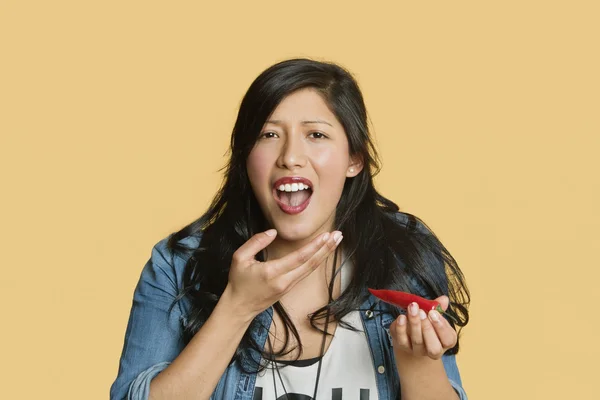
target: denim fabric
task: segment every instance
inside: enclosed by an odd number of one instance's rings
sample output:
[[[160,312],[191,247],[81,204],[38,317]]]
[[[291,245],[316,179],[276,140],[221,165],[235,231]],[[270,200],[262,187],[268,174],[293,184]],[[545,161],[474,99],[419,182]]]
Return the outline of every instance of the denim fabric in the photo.
[[[182,280],[185,264],[187,260],[173,254],[166,248],[167,237],[153,247],[150,259],[143,268],[139,281],[135,289],[117,376],[110,389],[110,400],[125,399],[144,400],[148,398],[150,381],[176,358],[183,349],[184,345],[181,335],[190,303],[185,298],[176,304],[169,314],[169,309],[182,284]],[[370,347],[377,380],[379,399],[396,399],[399,395],[399,378],[394,359],[392,344],[388,329],[394,319],[385,303],[380,303],[373,312],[361,311],[361,316]],[[214,390],[211,399],[223,399],[252,400],[256,375],[243,373],[238,363],[234,363],[228,367]],[[443,356],[443,362],[449,380],[461,399],[467,399],[454,356]],[[270,326],[273,309],[270,308],[257,316],[263,326]],[[252,332],[257,343],[264,345],[267,335],[267,329]],[[181,241],[186,245],[197,247],[201,237],[190,237]],[[367,310],[376,299],[370,295],[360,309]],[[260,361],[260,355],[256,352],[251,355],[256,361]]]

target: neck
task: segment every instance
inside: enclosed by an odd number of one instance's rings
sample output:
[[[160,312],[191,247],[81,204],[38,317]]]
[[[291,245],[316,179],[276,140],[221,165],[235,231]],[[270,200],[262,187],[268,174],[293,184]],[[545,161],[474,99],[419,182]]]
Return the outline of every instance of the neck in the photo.
[[[329,287],[333,277],[332,272],[335,253],[332,253],[320,264],[318,268],[295,284],[280,300],[286,307],[297,308],[301,309],[307,307],[311,309],[315,309],[321,307],[329,302]],[[341,294],[341,272],[335,276],[335,281],[333,287],[332,297],[335,299]],[[335,269],[339,269],[342,261],[342,250],[341,247],[336,250],[338,252]]]
[[[276,237],[274,241],[266,248],[268,255],[268,260],[273,260],[281,258],[295,251],[300,249],[312,241],[316,237],[324,232],[319,231],[313,235],[304,239],[292,241],[287,240]]]

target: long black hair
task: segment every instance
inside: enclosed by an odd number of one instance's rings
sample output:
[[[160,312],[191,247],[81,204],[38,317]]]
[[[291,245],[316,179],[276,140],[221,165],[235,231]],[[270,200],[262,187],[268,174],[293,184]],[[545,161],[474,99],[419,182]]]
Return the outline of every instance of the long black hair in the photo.
[[[367,115],[362,94],[356,81],[349,72],[337,64],[306,59],[292,59],[277,63],[260,74],[250,86],[242,101],[231,137],[229,162],[224,169],[224,181],[208,209],[201,217],[170,236],[168,246],[172,251],[190,253],[185,269],[181,291],[175,302],[186,296],[191,306],[184,329],[184,342],[188,343],[213,311],[228,282],[228,276],[233,253],[253,235],[269,228],[250,185],[246,169],[246,161],[267,119],[284,97],[297,90],[307,88],[315,89],[323,98],[342,125],[348,138],[350,155],[362,160],[364,167],[358,175],[346,180],[336,211],[334,228],[343,232],[345,252],[352,261],[354,268],[351,281],[342,295],[311,315],[311,324],[316,330],[315,320],[324,318],[326,312],[337,321],[349,312],[360,307],[365,299],[365,287],[384,288],[418,293],[431,299],[444,294],[450,297],[449,312],[462,328],[468,321],[469,293],[462,273],[455,260],[424,222],[412,214],[400,212],[397,204],[377,193],[372,179],[380,171],[380,162],[369,133]],[[231,361],[249,359],[249,350],[257,351],[265,358],[272,359],[290,351],[286,351],[289,335],[293,335],[301,353],[302,345],[297,330],[281,304],[277,302],[273,307],[284,323],[284,345],[279,353],[267,353],[251,338],[250,331],[260,328],[256,319],[251,323]],[[191,249],[178,243],[183,238],[202,235],[198,248]],[[459,348],[458,342],[447,354],[455,354]]]

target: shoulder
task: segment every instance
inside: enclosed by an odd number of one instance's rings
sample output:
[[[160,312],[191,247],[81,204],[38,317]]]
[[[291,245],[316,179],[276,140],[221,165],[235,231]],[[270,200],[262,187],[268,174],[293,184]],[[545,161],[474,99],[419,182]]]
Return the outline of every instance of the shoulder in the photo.
[[[395,257],[400,272],[409,282],[410,292],[426,298],[434,298],[433,293],[428,288],[428,282],[435,281],[446,289],[446,270],[444,252],[444,247],[432,230],[419,218],[413,214],[402,212],[397,212],[390,215],[404,231],[399,246],[395,247]]]
[[[179,240],[172,247],[169,243],[174,234],[172,233],[158,241],[152,248],[150,258],[144,267],[141,273],[141,281],[154,284],[166,289],[167,287],[175,289],[182,288],[183,277],[186,265],[194,251],[199,246],[201,239],[201,234],[186,237]]]
[[[410,232],[414,232],[424,234],[431,234],[433,233],[429,227],[425,223],[425,222],[418,217],[412,214],[404,212],[399,211],[392,213],[388,214],[395,222]]]

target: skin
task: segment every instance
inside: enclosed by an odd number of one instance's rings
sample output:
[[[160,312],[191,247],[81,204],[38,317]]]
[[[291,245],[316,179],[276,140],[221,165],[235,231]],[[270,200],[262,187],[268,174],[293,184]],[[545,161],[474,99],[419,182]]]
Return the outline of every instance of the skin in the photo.
[[[332,232],[335,208],[340,198],[345,179],[351,178],[360,172],[363,166],[349,155],[347,138],[343,129],[318,93],[312,90],[303,90],[288,95],[274,111],[269,123],[265,124],[263,131],[266,135],[257,142],[247,161],[248,173],[253,190],[265,216],[274,229],[255,234],[233,254],[228,283],[212,314],[191,341],[169,366],[155,377],[150,384],[150,399],[208,399],[228,365],[244,333],[255,316],[278,301],[282,303],[294,321],[306,347],[304,358],[314,357],[320,346],[321,334],[306,326],[306,315],[327,303],[327,284],[331,278],[328,274],[332,252],[341,244],[334,238],[342,232]],[[402,399],[456,399],[440,360],[423,355],[422,348],[429,349],[429,343],[436,343],[428,333],[427,323],[412,315],[405,328],[393,326],[396,359],[402,385]],[[293,216],[285,214],[279,209],[272,196],[272,184],[279,177],[297,175],[305,177],[312,181],[314,190],[310,205],[304,212]],[[262,262],[256,261],[256,255],[268,248],[269,259]],[[415,346],[419,329],[424,347]],[[337,281],[334,298],[338,296],[340,288]],[[271,336],[278,338],[276,330],[272,329]],[[406,344],[402,351],[400,343]],[[324,133],[325,138],[315,132]]]
[[[269,255],[278,258],[303,246],[318,234],[331,231],[333,227],[336,206],[340,199],[345,181],[357,175],[362,169],[361,163],[350,157],[347,136],[342,126],[321,96],[314,89],[303,89],[288,95],[275,109],[264,125],[259,138],[247,159],[247,171],[253,191],[268,223],[278,231],[278,236],[268,248]],[[300,214],[290,215],[283,212],[278,206],[273,197],[272,189],[274,181],[285,176],[299,176],[309,179],[312,183],[313,192],[309,206]]]
[[[243,335],[254,317],[277,301],[299,282],[314,272],[336,247],[333,236],[328,233],[318,236],[307,245],[283,258],[262,262],[256,261],[256,255],[272,242],[277,233],[274,229],[254,235],[234,253],[227,287],[209,318],[184,349],[167,368],[162,371],[151,381],[149,398],[153,400],[172,399],[209,399],[238,346]]]
[[[402,399],[458,399],[458,395],[454,391],[447,378],[441,358],[444,352],[455,345],[457,340],[457,334],[447,320],[434,310],[429,311],[429,314],[419,308],[417,302],[409,305],[407,315],[400,315],[390,327],[396,364],[400,377]],[[435,299],[441,306],[444,311],[448,308],[449,300],[447,296],[442,296]]]
[[[267,246],[269,259],[275,260],[300,249],[316,237],[333,229],[335,210],[341,196],[345,180],[355,176],[364,168],[359,160],[350,156],[347,136],[342,126],[319,93],[312,89],[303,89],[288,95],[277,107],[264,125],[257,141],[247,160],[247,170],[251,186],[263,213],[270,226],[277,230],[277,237]],[[430,314],[430,319],[422,319],[417,305],[416,314],[410,314],[408,318],[401,316],[391,329],[395,354],[401,382],[403,399],[453,399],[458,398],[447,379],[441,359],[444,350],[456,344],[456,333],[443,317],[434,322],[435,314]],[[313,330],[308,323],[307,315],[327,303],[328,270],[327,265],[328,257],[315,270],[319,273],[311,273],[298,282],[279,299],[297,326],[305,348],[302,358],[317,357],[321,334]],[[283,176],[301,176],[309,179],[312,183],[313,192],[309,206],[300,214],[288,215],[281,210],[273,197],[273,183]],[[272,326],[270,331],[276,342],[274,348],[278,351],[276,330]],[[448,307],[448,298],[438,298],[443,307]],[[336,281],[334,299],[340,293],[339,282]],[[275,326],[282,323],[275,314]],[[296,357],[293,352],[287,358]]]
[[[272,117],[280,118],[278,123],[269,123],[265,128],[278,129],[278,133],[268,134],[268,139],[257,143],[248,160],[248,170],[252,186],[264,212],[274,229],[256,234],[234,252],[227,285],[214,310],[206,322],[172,363],[150,382],[150,399],[208,399],[229,363],[244,333],[255,316],[279,301],[292,311],[294,319],[300,318],[306,310],[292,301],[301,298],[303,294],[315,302],[310,307],[326,304],[326,287],[314,283],[320,280],[327,281],[327,274],[315,274],[316,270],[326,271],[327,261],[340,243],[341,231],[328,232],[333,228],[333,212],[341,194],[341,187],[351,164],[356,170],[347,177],[358,174],[360,166],[349,163],[348,146],[345,134],[322,100],[316,93],[303,91],[287,97],[275,111]],[[301,174],[313,182],[316,194],[314,200],[320,207],[313,206],[303,212],[304,222],[286,215],[276,208],[272,194],[272,183],[282,176]],[[256,260],[256,254],[269,248],[269,259],[263,262]],[[328,130],[330,142],[313,133],[317,129]],[[309,339],[305,344],[310,348],[317,348]],[[303,339],[311,335],[299,329]],[[305,123],[318,119],[328,123]],[[326,168],[335,168],[336,174],[331,173]],[[316,295],[311,297],[309,291]]]
[[[333,229],[336,207],[340,199],[346,179],[356,176],[362,170],[362,165],[358,159],[350,156],[347,136],[341,124],[318,92],[312,89],[301,89],[285,97],[266,121],[255,145],[247,158],[247,170],[251,186],[263,213],[270,226],[277,230],[277,237],[267,247],[268,259],[277,259],[301,248],[317,236]],[[319,356],[322,334],[311,327],[307,315],[328,303],[328,283],[331,279],[331,265],[334,257],[328,257],[314,272],[300,281],[287,293],[280,300],[296,326],[303,341],[302,359]],[[289,215],[280,209],[273,196],[273,183],[283,176],[301,176],[312,181],[312,194],[309,206],[301,214]],[[281,349],[282,343],[275,327],[284,325],[276,313],[271,331],[276,352]],[[340,281],[334,282],[334,298],[340,295]],[[331,322],[327,328],[331,333],[335,330],[336,324]],[[296,356],[295,351],[284,358],[292,359]],[[291,340],[288,347],[293,347],[297,344]],[[326,349],[331,341],[331,335],[326,343]]]

